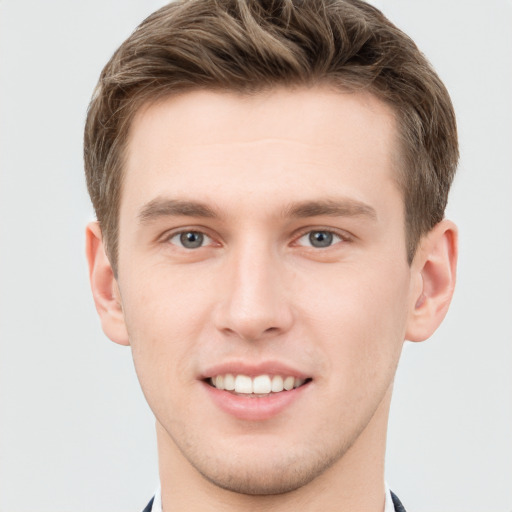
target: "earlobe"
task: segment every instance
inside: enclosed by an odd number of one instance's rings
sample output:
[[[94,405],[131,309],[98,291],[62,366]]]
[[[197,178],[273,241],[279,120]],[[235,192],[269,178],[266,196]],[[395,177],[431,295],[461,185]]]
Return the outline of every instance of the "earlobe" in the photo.
[[[451,221],[443,220],[434,227],[428,234],[423,237],[412,265],[412,272],[416,274],[417,288],[413,291],[412,306],[409,316],[406,334],[406,339],[412,341],[423,341],[432,335],[445,317],[454,292],[456,277],[457,251],[458,247],[457,238],[457,228]]]
[[[87,225],[86,232],[86,255],[88,260],[90,284],[96,308],[102,325],[102,329],[109,338],[116,343],[123,345],[129,345],[129,341],[125,325],[118,285],[111,265],[105,251],[101,230],[98,222],[92,222]]]

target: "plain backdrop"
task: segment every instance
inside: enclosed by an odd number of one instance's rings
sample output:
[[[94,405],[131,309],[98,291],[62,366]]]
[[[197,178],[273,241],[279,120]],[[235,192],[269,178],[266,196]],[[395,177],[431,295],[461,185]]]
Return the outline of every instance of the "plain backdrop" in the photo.
[[[112,344],[102,333],[89,291],[84,251],[84,225],[93,217],[83,178],[81,139],[87,103],[100,71],[112,53],[142,19],[164,2],[145,0],[0,0],[0,477],[0,512],[136,512],[142,509],[157,485],[157,466],[153,419],[136,381],[129,349]],[[377,3],[396,24],[410,34],[433,63],[452,95],[458,117],[462,158],[447,213],[460,227],[459,281],[452,307],[442,327],[428,343],[406,345],[396,381],[388,442],[387,480],[411,512],[512,512],[512,3],[508,0],[384,0]]]

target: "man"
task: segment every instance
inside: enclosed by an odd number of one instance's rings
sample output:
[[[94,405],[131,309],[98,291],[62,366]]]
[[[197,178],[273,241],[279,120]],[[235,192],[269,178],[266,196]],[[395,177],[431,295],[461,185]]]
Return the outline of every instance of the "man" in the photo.
[[[390,512],[404,508],[384,484],[385,439],[393,380],[404,340],[421,341],[429,337],[444,318],[454,289],[457,246],[455,226],[443,215],[458,156],[455,119],[447,91],[414,43],[374,8],[358,0],[263,1],[187,0],[167,5],[144,21],[114,55],[103,71],[91,103],[85,131],[85,162],[88,186],[98,220],[87,227],[87,251],[93,295],[105,334],[116,343],[130,345],[141,386],[156,419],[161,489],[146,511],[273,510]]]

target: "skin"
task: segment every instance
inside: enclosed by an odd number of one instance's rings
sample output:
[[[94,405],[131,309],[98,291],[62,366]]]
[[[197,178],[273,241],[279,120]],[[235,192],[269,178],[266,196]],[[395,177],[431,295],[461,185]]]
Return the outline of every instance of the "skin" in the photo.
[[[201,91],[174,96],[145,107],[135,117],[130,132],[120,210],[118,275],[115,279],[96,222],[87,229],[87,249],[93,293],[104,331],[115,342],[131,346],[138,378],[156,420],[164,510],[317,510],[383,511],[384,505],[383,473],[387,421],[394,375],[404,340],[422,341],[432,334],[444,317],[453,292],[457,246],[455,225],[445,220],[424,236],[412,264],[407,265],[403,199],[395,180],[399,151],[393,110],[369,94],[347,94],[322,88],[291,90],[282,89],[250,96]],[[203,378],[216,364],[266,365],[269,361],[287,365],[312,379],[295,400],[277,415],[258,421],[240,419],[220,409],[211,399]],[[204,233],[204,244],[192,250],[181,246],[180,233],[190,231]],[[310,232],[333,233],[332,244],[324,247],[311,246]]]

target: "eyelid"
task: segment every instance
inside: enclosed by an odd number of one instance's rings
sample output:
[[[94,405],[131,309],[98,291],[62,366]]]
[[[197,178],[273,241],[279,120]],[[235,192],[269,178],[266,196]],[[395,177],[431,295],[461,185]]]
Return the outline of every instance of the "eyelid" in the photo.
[[[181,242],[181,237],[184,233],[176,233],[168,238],[168,242],[181,248],[188,250],[195,250],[209,246],[212,240],[209,236],[203,233],[195,231],[186,231],[185,233],[194,233],[198,234],[202,236],[202,243],[200,246],[191,248],[184,246]],[[180,240],[180,242],[173,243],[174,239]]]
[[[194,232],[200,233],[211,240],[209,244],[201,247],[206,247],[211,244],[211,242],[218,246],[222,245],[223,243],[218,235],[213,235],[210,229],[203,226],[181,226],[178,228],[174,228],[164,232],[163,234],[158,237],[157,241],[163,243],[169,243],[172,238],[183,233]],[[309,233],[317,231],[327,232],[339,237],[344,242],[352,242],[356,237],[347,231],[331,227],[317,226],[307,226],[297,231],[293,236],[292,241],[292,245],[297,243],[298,240]],[[341,242],[338,242],[331,247]],[[171,244],[177,246],[177,244]]]
[[[158,242],[170,244],[180,248],[187,249],[177,244],[171,243],[171,239],[175,237],[184,233],[192,232],[199,233],[203,235],[211,241],[209,243],[200,247],[207,247],[212,245],[212,242],[217,245],[222,245],[218,240],[219,237],[212,235],[211,230],[208,229],[202,226],[181,226],[178,228],[170,229],[158,237]]]
[[[355,237],[346,231],[338,229],[332,227],[314,226],[309,226],[300,230],[293,238],[293,244],[297,243],[299,239],[308,234],[314,232],[327,232],[332,234],[340,238],[342,242],[351,242]],[[341,242],[337,242],[331,246],[324,248],[327,249],[336,245]]]

